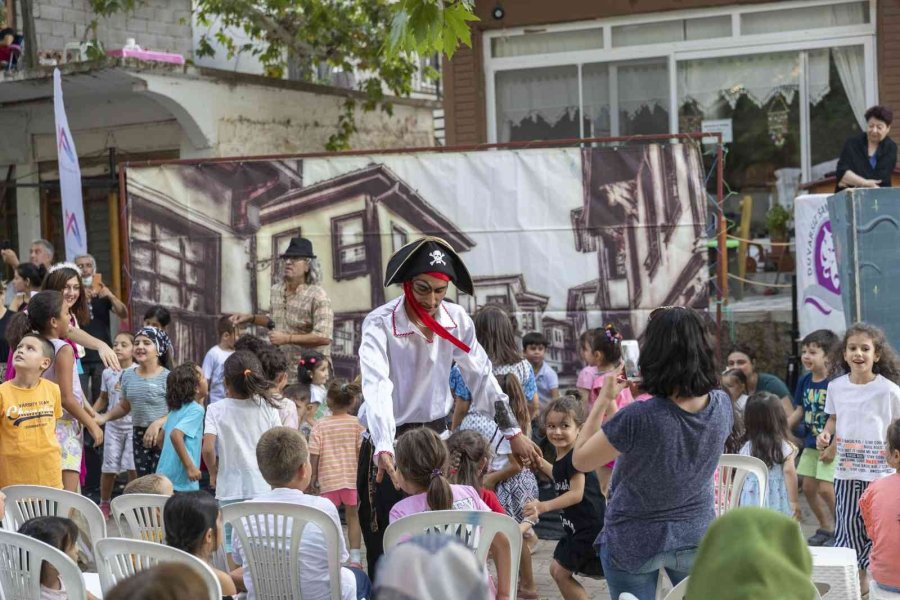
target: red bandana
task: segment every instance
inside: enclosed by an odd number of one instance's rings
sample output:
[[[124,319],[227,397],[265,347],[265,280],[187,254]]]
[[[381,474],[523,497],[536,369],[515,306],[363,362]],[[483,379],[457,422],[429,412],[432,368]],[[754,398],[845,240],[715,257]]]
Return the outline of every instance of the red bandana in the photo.
[[[412,307],[413,311],[422,323],[435,334],[453,344],[466,353],[470,353],[470,347],[454,336],[436,320],[415,300],[412,289],[412,282],[408,279],[403,285],[406,302]],[[435,272],[425,273],[443,281],[450,281],[450,277],[445,274]]]

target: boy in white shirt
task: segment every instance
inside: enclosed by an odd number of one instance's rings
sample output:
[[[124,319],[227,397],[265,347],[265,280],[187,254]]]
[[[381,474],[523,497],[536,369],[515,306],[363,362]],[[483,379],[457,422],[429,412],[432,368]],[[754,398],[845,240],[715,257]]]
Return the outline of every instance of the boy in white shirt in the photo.
[[[219,337],[219,343],[207,352],[202,365],[202,371],[209,384],[208,404],[212,404],[225,397],[224,380],[224,361],[235,351],[235,342],[238,335],[236,327],[231,320],[231,315],[224,315],[217,320],[217,333]]]
[[[257,463],[264,478],[273,487],[270,492],[255,497],[252,501],[269,502],[288,502],[316,508],[328,514],[340,530],[341,526],[337,510],[332,502],[324,498],[303,493],[309,485],[312,472],[306,440],[296,429],[285,427],[276,427],[266,432],[260,439],[256,449]],[[304,600],[330,600],[330,589],[326,541],[319,528],[309,524],[301,539],[298,570],[300,574]],[[371,597],[371,584],[366,574],[360,569],[342,567],[340,580],[342,600],[358,600]],[[254,584],[249,567],[244,566],[243,577],[247,592],[247,600],[255,600]],[[237,565],[245,563],[244,552],[239,538],[235,536],[233,543],[233,559]],[[343,532],[339,538],[341,562],[346,562],[349,557]],[[285,531],[281,534],[289,541],[291,532]],[[274,528],[274,522],[269,527]]]

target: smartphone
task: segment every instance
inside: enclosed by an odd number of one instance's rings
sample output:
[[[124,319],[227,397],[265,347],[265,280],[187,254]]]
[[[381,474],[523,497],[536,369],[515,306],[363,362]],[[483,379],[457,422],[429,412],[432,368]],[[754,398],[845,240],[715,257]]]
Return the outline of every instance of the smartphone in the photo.
[[[3,240],[0,244],[0,250],[7,250],[12,249],[12,245],[10,241],[8,240]]]
[[[102,273],[94,273],[92,278],[92,282],[91,287],[94,294],[99,293],[103,286],[102,277]]]
[[[622,357],[624,364],[626,377],[629,381],[638,382],[642,380],[639,368],[639,358],[640,352],[637,340],[623,340],[621,343]]]

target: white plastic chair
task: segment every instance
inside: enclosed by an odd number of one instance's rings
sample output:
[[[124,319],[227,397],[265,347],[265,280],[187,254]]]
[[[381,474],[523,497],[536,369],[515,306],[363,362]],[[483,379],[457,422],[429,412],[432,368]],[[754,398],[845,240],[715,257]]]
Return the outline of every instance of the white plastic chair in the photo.
[[[33,600],[40,597],[40,583],[41,565],[45,560],[58,570],[60,579],[70,598],[86,598],[86,588],[79,568],[71,558],[61,551],[45,543],[25,535],[9,531],[0,531],[0,596],[6,600]]]
[[[163,562],[174,562],[187,565],[196,570],[204,580],[209,593],[209,600],[221,600],[222,594],[221,586],[213,570],[201,559],[181,550],[153,542],[123,538],[106,538],[98,542],[95,547],[97,558],[97,567],[102,590],[105,595],[120,581]]]
[[[406,538],[417,535],[437,533],[456,536],[472,549],[480,563],[486,563],[488,553],[495,535],[502,534],[509,542],[513,567],[510,574],[510,599],[515,600],[518,583],[518,559],[521,553],[522,533],[516,521],[508,516],[486,511],[445,510],[447,511],[430,511],[407,516],[391,523],[385,530],[383,541],[385,552]]]
[[[341,600],[340,529],[327,513],[316,508],[284,502],[255,502],[249,501],[222,506],[223,521],[232,525],[234,537],[240,540],[245,567],[249,567],[255,596],[259,600],[290,598],[299,600],[303,598],[300,582],[300,543],[308,525],[316,525],[325,537],[331,600]]]
[[[71,518],[73,511],[81,514],[87,526],[90,543],[86,545],[91,548],[100,540],[106,537],[107,533],[105,518],[97,505],[87,497],[72,492],[36,485],[12,485],[1,489],[6,495],[6,516],[3,524],[8,530],[17,531],[26,520],[41,516],[54,516]]]
[[[723,454],[719,460],[715,488],[716,515],[721,516],[730,510],[740,505],[741,493],[747,476],[751,474],[755,476],[758,482],[759,498],[761,507],[765,506],[768,478],[768,470],[764,462],[754,457],[741,455]]]
[[[685,598],[688,582],[688,576],[680,582],[665,596],[665,600],[682,600]]]
[[[111,501],[110,510],[119,530],[119,536],[131,539],[164,543],[165,537],[163,510],[166,502],[171,496],[153,494],[125,494],[115,498]]]

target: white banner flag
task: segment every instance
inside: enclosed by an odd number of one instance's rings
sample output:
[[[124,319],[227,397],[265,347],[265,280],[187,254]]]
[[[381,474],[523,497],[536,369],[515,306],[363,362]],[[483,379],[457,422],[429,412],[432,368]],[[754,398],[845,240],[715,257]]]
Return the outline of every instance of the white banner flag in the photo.
[[[87,234],[85,224],[82,194],[81,174],[77,154],[67,119],[63,99],[60,70],[54,69],[54,104],[56,139],[58,154],[58,167],[61,193],[66,261],[74,261],[76,256],[87,253]]]
[[[798,196],[794,201],[794,216],[797,251],[797,282],[799,331],[801,338],[817,329],[826,328],[840,334],[846,329],[841,294],[841,284],[832,236],[831,223],[827,203],[828,193]]]

